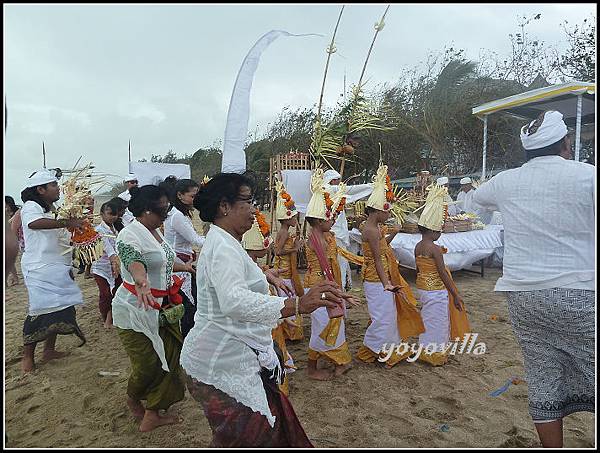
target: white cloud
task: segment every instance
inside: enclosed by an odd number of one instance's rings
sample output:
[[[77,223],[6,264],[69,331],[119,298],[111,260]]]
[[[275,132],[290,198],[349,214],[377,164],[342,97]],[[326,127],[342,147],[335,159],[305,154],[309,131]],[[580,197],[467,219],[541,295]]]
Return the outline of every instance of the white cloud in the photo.
[[[155,124],[158,124],[162,122],[166,119],[166,115],[156,106],[148,103],[140,102],[127,102],[125,103],[120,103],[117,110],[120,115],[129,118],[136,120],[139,119],[146,119],[151,121]]]
[[[260,36],[274,28],[296,33],[318,33],[326,36],[278,39],[262,56],[251,93],[250,132],[274,121],[285,105],[293,109],[312,106],[318,99],[326,56],[325,51],[341,5],[296,4],[270,5],[130,5],[108,4],[82,5],[11,5],[4,5],[4,84],[10,118],[5,139],[5,189],[14,195],[20,189],[24,176],[41,165],[41,142],[45,139],[49,165],[69,167],[82,155],[105,173],[123,174],[127,172],[127,143],[131,138],[133,160],[172,150],[179,154],[190,153],[223,137],[229,101],[236,74],[245,55]],[[488,5],[484,4],[410,5],[393,3],[386,19],[386,26],[378,38],[366,74],[373,84],[396,81],[404,68],[414,67],[431,51],[441,50],[448,43],[467,50],[468,57],[476,59],[480,49],[494,50],[503,55],[511,49],[507,34],[516,32],[518,15],[541,12],[542,18],[531,25],[531,33],[549,44],[565,45],[560,23],[565,19],[577,24],[596,10],[593,4]],[[325,94],[326,106],[337,102],[346,70],[348,88],[357,80],[374,32],[373,25],[387,5],[349,5],[345,8],[336,41],[338,52],[333,56]]]

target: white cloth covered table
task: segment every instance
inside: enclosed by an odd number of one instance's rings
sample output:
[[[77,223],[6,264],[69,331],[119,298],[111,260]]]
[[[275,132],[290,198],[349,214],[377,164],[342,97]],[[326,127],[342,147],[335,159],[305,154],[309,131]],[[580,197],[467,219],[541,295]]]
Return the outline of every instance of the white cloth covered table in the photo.
[[[444,261],[451,271],[468,268],[474,263],[494,254],[495,250],[502,247],[502,225],[487,225],[485,229],[466,232],[452,233],[443,233],[436,244],[448,248],[448,253],[444,255]],[[421,234],[398,233],[390,244],[400,264],[411,269],[416,269],[414,253],[415,246],[421,239]],[[353,229],[350,233],[351,242],[361,244],[361,234],[357,229]]]

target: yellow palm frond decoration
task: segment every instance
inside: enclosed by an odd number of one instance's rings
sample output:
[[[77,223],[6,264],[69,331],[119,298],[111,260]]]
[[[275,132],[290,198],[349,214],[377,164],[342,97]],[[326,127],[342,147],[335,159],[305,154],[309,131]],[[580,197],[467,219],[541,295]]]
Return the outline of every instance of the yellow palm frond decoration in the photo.
[[[395,197],[395,201],[392,206],[391,213],[395,219],[398,224],[402,226],[409,215],[415,212],[415,210],[419,207],[419,203],[415,201],[413,197],[408,193],[394,184],[393,186],[393,190]]]

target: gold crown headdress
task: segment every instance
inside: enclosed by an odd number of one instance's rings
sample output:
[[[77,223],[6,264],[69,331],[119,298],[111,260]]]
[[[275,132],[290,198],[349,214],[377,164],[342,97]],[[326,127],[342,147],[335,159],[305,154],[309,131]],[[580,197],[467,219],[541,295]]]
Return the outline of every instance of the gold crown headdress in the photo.
[[[258,210],[255,214],[255,219],[251,228],[242,236],[242,244],[245,250],[261,251],[269,248],[273,241],[270,235],[270,228],[268,223],[263,215]]]
[[[276,220],[285,220],[293,218],[298,213],[296,209],[294,201],[287,191],[283,183],[279,179],[275,179],[275,183],[277,195],[276,210]]]
[[[425,189],[428,193],[423,210],[419,219],[418,224],[433,231],[442,231],[445,219],[447,202],[445,201],[448,193],[447,187],[434,184],[432,184]]]

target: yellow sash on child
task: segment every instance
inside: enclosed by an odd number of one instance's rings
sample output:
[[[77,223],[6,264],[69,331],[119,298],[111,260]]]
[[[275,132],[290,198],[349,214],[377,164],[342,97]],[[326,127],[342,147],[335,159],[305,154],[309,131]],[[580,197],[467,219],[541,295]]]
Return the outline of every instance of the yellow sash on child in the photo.
[[[416,300],[408,284],[401,275],[398,263],[392,249],[388,246],[385,250],[385,255],[388,261],[391,282],[394,286],[399,285],[402,289],[395,294],[395,299],[397,311],[397,320],[400,337],[404,340],[412,336],[417,336],[425,331],[425,327],[422,318],[418,309]]]

